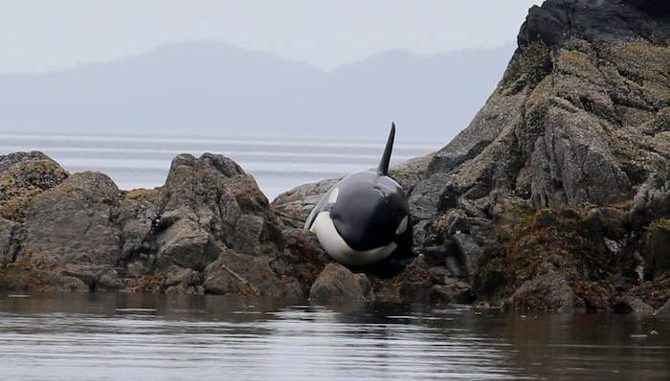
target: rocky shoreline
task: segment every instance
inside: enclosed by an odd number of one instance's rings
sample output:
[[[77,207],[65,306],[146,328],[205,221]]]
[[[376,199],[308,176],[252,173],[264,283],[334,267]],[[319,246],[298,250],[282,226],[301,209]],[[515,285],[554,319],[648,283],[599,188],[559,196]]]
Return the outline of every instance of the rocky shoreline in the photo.
[[[355,273],[329,259],[312,234],[300,228],[311,208],[336,180],[300,186],[269,203],[250,175],[230,159],[220,155],[178,155],[173,161],[164,186],[151,190],[120,191],[105,174],[88,172],[70,174],[44,154],[33,152],[0,156],[0,290],[37,292],[54,291],[112,291],[263,296],[328,303],[366,303],[374,301],[405,303],[461,303],[526,311],[604,311],[670,315],[670,78],[670,8],[659,0],[614,0],[597,5],[583,0],[549,0],[541,7],[532,7],[519,35],[519,46],[496,90],[469,126],[442,150],[394,168],[391,174],[409,192],[416,258],[402,271],[391,277]]]

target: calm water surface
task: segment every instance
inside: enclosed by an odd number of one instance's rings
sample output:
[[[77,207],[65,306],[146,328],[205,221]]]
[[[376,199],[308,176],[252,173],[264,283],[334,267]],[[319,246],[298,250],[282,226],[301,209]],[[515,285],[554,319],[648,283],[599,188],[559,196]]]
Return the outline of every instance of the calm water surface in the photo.
[[[343,310],[303,305],[286,305],[277,301],[204,296],[167,296],[116,294],[59,294],[36,296],[0,294],[0,361],[3,380],[227,380],[321,380],[544,379],[667,380],[670,373],[670,320],[619,315],[535,316],[518,316],[453,307],[437,309],[380,305]]]

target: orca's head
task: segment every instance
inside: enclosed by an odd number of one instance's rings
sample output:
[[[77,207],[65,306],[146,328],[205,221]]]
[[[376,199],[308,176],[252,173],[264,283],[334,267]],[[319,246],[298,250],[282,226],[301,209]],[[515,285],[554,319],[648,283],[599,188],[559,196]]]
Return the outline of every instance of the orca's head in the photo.
[[[330,216],[338,233],[351,248],[358,251],[366,251],[387,245],[408,229],[409,208],[406,196],[400,185],[389,177],[372,172],[361,172],[349,176],[342,180],[328,195],[331,205]]]

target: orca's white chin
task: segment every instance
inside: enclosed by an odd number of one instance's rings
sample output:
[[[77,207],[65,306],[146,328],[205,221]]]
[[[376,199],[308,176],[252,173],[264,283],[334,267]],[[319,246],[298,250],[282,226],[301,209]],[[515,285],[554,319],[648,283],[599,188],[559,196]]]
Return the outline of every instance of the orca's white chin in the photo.
[[[384,246],[365,251],[359,251],[352,249],[338,233],[332,220],[329,212],[322,212],[317,215],[310,230],[316,234],[319,241],[328,254],[334,259],[342,264],[354,266],[361,266],[373,264],[383,260],[396,250],[397,245],[394,241]]]

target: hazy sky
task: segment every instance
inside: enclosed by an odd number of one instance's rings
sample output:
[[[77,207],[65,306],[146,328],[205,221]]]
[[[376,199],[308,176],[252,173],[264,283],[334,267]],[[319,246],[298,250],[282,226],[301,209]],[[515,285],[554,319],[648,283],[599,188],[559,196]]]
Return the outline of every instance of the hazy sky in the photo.
[[[445,51],[494,47],[512,43],[529,7],[542,0],[476,0],[460,1],[444,0],[240,0],[236,1],[188,0],[57,0],[0,0],[0,73],[52,71],[90,62],[107,61],[144,52],[167,43],[204,39],[215,40],[326,68],[331,68],[355,61],[378,52],[394,49],[405,49],[417,54],[432,54]]]

